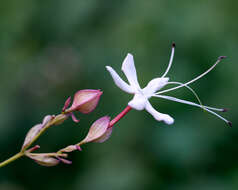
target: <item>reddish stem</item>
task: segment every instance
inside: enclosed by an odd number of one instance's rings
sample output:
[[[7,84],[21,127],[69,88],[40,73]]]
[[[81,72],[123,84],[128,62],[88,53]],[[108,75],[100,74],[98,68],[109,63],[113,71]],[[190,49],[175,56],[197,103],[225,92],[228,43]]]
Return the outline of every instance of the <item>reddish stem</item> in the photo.
[[[125,109],[112,120],[110,121],[108,129],[109,128],[113,127],[121,118],[123,118],[132,108],[130,106],[127,106]]]
[[[29,149],[28,152],[32,152],[40,148],[40,146],[39,145],[35,145],[35,146]]]

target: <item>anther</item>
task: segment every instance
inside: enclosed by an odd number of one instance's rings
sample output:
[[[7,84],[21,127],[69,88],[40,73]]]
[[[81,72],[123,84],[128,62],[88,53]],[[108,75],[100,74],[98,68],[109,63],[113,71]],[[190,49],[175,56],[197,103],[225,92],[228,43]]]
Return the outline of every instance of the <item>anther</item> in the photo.
[[[228,108],[224,108],[222,111],[222,112],[226,112],[230,110]]]
[[[173,48],[177,47],[176,46],[175,42],[173,42],[172,45]]]
[[[227,122],[230,127],[232,127],[232,122],[229,121]]]
[[[222,56],[218,57],[218,60],[221,60],[227,58],[227,56]]]

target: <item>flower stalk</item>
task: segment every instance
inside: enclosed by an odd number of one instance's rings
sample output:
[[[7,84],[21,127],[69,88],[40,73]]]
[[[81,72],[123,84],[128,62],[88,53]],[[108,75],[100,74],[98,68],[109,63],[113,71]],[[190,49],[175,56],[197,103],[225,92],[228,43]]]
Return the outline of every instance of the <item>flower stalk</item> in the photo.
[[[53,119],[46,124],[38,134],[33,137],[29,143],[30,144],[28,144],[21,149],[21,151],[8,159],[0,163],[0,168],[16,160],[30,152],[31,152],[39,148],[39,147],[37,144],[35,147],[31,148],[28,150],[27,150],[41,135],[50,127],[58,123],[60,119],[62,119],[64,117],[68,117],[68,116],[64,114],[60,114],[58,115],[53,117]]]
[[[16,160],[25,155],[24,154],[23,152],[20,152],[18,153],[6,160],[0,163],[0,168],[3,167]]]
[[[122,119],[132,108],[129,106],[127,106],[122,112],[117,115],[114,119],[110,121],[108,129],[109,128],[113,127],[120,119]]]

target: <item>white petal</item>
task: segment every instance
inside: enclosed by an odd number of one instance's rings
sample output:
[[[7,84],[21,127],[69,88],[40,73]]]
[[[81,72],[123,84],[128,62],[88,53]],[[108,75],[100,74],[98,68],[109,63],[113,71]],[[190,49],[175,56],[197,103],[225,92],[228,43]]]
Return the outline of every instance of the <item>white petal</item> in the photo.
[[[154,78],[156,79],[152,79],[143,90],[143,92],[146,96],[150,97],[157,91],[165,86],[168,82],[169,78]]]
[[[159,121],[163,121],[167,124],[170,125],[174,123],[174,119],[170,116],[168,114],[164,114],[159,112],[155,110],[149,102],[150,101],[147,101],[145,109],[157,120]]]
[[[137,75],[134,63],[133,57],[132,55],[128,53],[126,57],[123,62],[122,66],[122,70],[126,76],[131,86],[137,89],[141,89],[140,88],[137,78]]]
[[[109,66],[106,66],[106,68],[109,72],[111,75],[113,79],[115,84],[122,90],[126,92],[131,94],[135,92],[134,91],[132,87],[127,84],[127,83],[123,81],[113,68]]]
[[[135,95],[132,100],[127,104],[134,109],[139,110],[139,111],[144,109],[146,104],[147,100],[143,95],[139,94],[135,94]]]

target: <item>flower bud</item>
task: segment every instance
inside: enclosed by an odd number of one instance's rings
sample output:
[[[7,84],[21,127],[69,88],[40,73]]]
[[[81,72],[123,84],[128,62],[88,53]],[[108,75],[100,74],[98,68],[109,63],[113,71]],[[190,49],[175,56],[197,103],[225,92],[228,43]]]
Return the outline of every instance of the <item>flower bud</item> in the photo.
[[[31,128],[27,134],[24,141],[22,148],[22,150],[24,149],[31,144],[32,141],[35,137],[36,136],[42,131],[40,130],[43,130],[46,125],[51,121],[53,117],[50,115],[46,115],[48,116],[45,116],[42,123],[40,124],[38,124]]]
[[[90,142],[103,142],[109,138],[111,134],[111,128],[108,128],[110,122],[110,118],[108,116],[104,116],[106,117],[103,117],[94,122],[90,128],[88,133],[84,140],[83,140],[79,143],[80,145],[83,144]]]
[[[26,156],[32,159],[37,163],[40,165],[45,166],[54,166],[58,164],[61,161],[53,157],[46,154],[38,153],[40,154],[33,154],[29,153],[27,154],[26,155]]]
[[[80,150],[82,150],[80,146],[76,145],[70,145],[65,148],[60,150],[60,152],[68,152],[66,153],[72,152],[76,150],[82,151]]]
[[[109,128],[107,128],[106,132],[99,138],[93,141],[94,142],[98,143],[102,143],[109,139],[111,135],[112,131],[113,128],[111,127]]]
[[[65,112],[67,112],[80,111],[80,112],[85,114],[89,113],[95,109],[97,105],[101,95],[102,95],[102,92],[99,90],[79,90],[79,91],[75,93],[74,98],[72,105],[69,109],[65,110]]]
[[[60,114],[54,117],[54,125],[59,125],[63,123],[69,116],[69,115],[63,113],[61,114]]]

